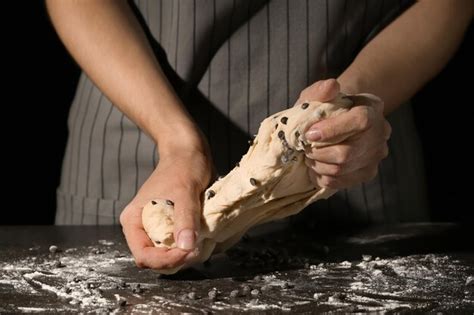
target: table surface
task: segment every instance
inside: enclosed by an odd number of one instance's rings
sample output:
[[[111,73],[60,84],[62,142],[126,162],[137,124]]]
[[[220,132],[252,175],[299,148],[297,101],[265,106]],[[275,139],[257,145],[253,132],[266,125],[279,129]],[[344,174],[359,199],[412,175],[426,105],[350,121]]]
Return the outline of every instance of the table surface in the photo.
[[[107,226],[96,227],[78,226],[63,227],[47,226],[0,226],[0,312],[44,312],[48,313],[112,311],[127,313],[148,312],[165,313],[256,313],[263,314],[334,311],[349,312],[383,311],[388,312],[443,312],[472,313],[474,309],[474,256],[471,227],[452,224],[425,224],[421,223],[381,227],[337,236],[325,234],[309,235],[308,231],[282,230],[246,238],[226,253],[214,256],[210,261],[172,276],[162,276],[151,270],[136,268],[128,251],[119,227]],[[54,244],[60,249],[57,253],[50,253],[49,247]]]

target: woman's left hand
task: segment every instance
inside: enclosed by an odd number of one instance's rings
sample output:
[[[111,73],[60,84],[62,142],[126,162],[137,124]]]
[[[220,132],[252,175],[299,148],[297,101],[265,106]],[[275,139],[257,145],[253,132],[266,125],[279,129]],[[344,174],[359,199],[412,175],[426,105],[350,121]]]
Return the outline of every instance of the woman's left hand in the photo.
[[[305,160],[311,180],[316,186],[337,189],[347,188],[373,179],[377,175],[379,162],[388,155],[388,147],[387,142],[391,133],[391,128],[383,114],[383,103],[378,97],[371,97],[368,104],[358,104],[358,98],[354,98],[357,104],[348,111],[337,116],[320,121],[312,125],[306,132],[306,139],[310,141],[328,142],[333,144],[326,146],[307,150]],[[339,83],[334,79],[319,81],[302,91],[299,100],[313,100],[325,102],[334,98],[340,91]]]

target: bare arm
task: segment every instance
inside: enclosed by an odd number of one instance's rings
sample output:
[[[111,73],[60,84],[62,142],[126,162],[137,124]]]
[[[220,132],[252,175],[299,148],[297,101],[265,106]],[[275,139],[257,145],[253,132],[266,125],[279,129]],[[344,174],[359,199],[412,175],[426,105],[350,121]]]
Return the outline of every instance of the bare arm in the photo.
[[[342,91],[353,93],[367,92],[380,96],[385,103],[385,114],[390,113],[405,101],[414,95],[421,87],[441,70],[456,51],[473,16],[474,6],[474,0],[425,0],[417,2],[374,38],[359,54],[354,61],[338,79],[341,85]]]
[[[142,29],[125,0],[65,0],[46,0],[47,8],[53,23],[59,35],[74,58],[95,83],[111,100],[115,104],[156,141],[162,143],[161,148],[165,148],[171,135],[171,139],[176,139],[176,133],[181,130],[188,138],[195,133],[193,125],[190,118],[162,72]],[[156,123],[164,121],[168,123]]]
[[[127,242],[135,258],[137,265],[160,269],[185,263],[194,256],[195,238],[199,231],[200,195],[207,186],[211,176],[211,162],[206,141],[202,136],[165,77],[139,24],[126,0],[46,0],[47,8],[57,32],[74,58],[94,82],[108,97],[115,104],[158,143],[160,162],[158,166],[143,185],[135,197],[121,214],[120,219]],[[179,248],[167,250],[155,248],[143,229],[141,214],[143,206],[153,198],[161,198],[173,200],[175,204],[175,236]]]
[[[417,2],[381,32],[363,48],[351,65],[340,76],[337,83],[335,80],[320,81],[305,89],[301,95],[301,99],[315,99],[328,100],[334,97],[339,90],[352,94],[369,92],[378,96],[385,102],[375,102],[369,106],[357,106],[346,113],[314,124],[306,134],[307,139],[315,141],[332,141],[346,135],[343,141],[331,146],[309,152],[307,162],[310,177],[316,185],[334,188],[346,188],[372,179],[377,173],[379,162],[388,155],[387,141],[390,136],[391,129],[384,116],[393,111],[417,91],[443,68],[458,47],[473,16],[474,0],[425,0]]]

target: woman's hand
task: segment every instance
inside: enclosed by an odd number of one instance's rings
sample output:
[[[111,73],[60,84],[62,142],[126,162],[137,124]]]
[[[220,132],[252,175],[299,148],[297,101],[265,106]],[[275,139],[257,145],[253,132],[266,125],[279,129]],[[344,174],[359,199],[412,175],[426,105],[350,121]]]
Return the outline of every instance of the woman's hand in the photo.
[[[207,144],[201,137],[198,144],[187,145],[183,147],[183,140],[175,147],[160,148],[160,157],[158,166],[141,188],[135,197],[121,214],[120,219],[127,242],[136,262],[137,266],[158,269],[172,268],[181,265],[194,258],[197,254],[195,247],[196,238],[199,232],[201,211],[201,199],[202,193],[207,187],[212,176],[212,164]],[[155,247],[144,230],[142,222],[142,209],[151,200],[156,198],[172,200],[175,208],[174,217],[174,237],[178,248],[168,249]]]
[[[391,133],[391,128],[383,114],[383,102],[374,96],[370,98],[354,98],[355,106],[348,111],[337,116],[320,121],[311,126],[306,133],[307,140],[334,143],[331,145],[307,150],[305,162],[309,169],[309,175],[312,181],[316,186],[337,189],[347,188],[372,179],[377,175],[379,162],[388,155],[387,141]],[[340,90],[339,83],[333,79],[319,81],[304,90],[301,94],[300,99],[305,100],[329,101],[335,97]],[[371,104],[360,103],[361,100],[367,101]]]

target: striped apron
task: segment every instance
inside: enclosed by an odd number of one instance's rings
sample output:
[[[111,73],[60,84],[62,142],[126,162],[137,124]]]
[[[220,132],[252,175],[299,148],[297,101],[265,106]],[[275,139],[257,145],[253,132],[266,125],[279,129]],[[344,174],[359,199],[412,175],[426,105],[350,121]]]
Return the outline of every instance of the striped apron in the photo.
[[[270,114],[291,106],[297,99],[301,90],[318,80],[338,76],[352,61],[364,45],[384,27],[410,5],[412,1],[396,0],[136,0],[130,3],[145,31],[162,68],[175,89],[209,140],[216,166],[220,174],[226,174],[247,150],[249,136],[256,133],[261,120]],[[63,164],[61,181],[57,191],[56,224],[116,224],[121,212],[158,163],[156,144],[109,101],[83,72],[68,118],[69,135]],[[295,218],[323,226],[329,224],[355,226],[374,224],[427,220],[428,216],[421,148],[415,127],[410,106],[404,105],[388,117],[394,131],[389,143],[390,155],[379,165],[379,175],[371,181],[339,192],[329,199],[317,202]]]

